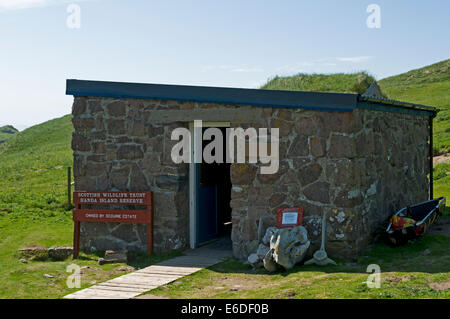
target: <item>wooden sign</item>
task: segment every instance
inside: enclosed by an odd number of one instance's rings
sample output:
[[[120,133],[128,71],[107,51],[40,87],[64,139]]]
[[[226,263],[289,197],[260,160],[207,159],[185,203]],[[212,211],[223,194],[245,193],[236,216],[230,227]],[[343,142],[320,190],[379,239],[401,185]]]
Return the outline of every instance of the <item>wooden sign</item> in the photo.
[[[302,225],[303,212],[303,208],[301,207],[296,207],[292,208],[280,208],[277,210],[276,223],[276,227],[279,228],[295,227],[296,226]]]
[[[138,223],[147,224],[147,253],[151,254],[153,246],[153,227],[152,222],[153,192],[104,192],[98,191],[94,192],[82,191],[76,191],[74,194],[74,207],[73,211],[74,229],[74,249],[73,258],[77,258],[79,253],[80,222],[107,222],[130,223]],[[88,205],[90,206],[101,205],[105,206],[110,205],[130,205],[143,206],[136,209],[111,209],[81,208]]]

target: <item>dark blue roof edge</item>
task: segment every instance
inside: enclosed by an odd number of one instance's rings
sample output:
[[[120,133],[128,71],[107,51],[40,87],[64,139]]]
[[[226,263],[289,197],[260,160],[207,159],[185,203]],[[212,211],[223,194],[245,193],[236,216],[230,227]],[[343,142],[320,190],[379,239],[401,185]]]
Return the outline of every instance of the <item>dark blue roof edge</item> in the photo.
[[[358,96],[358,105],[362,103],[359,102],[367,102],[370,104],[379,104],[383,105],[392,106],[399,108],[407,109],[410,111],[417,111],[417,113],[424,114],[435,117],[440,110],[437,108],[420,104],[419,104],[391,99],[377,97],[373,97],[362,95]],[[363,103],[366,104],[368,103]]]
[[[430,116],[434,117],[439,110],[435,108],[423,105],[387,99],[374,98],[352,93],[338,93],[320,92],[254,89],[219,87],[135,83],[125,82],[93,81],[86,80],[66,79],[66,95],[122,98],[155,99],[227,104],[240,105],[251,105],[267,107],[308,109],[313,110],[351,112],[356,108],[360,108],[391,112],[397,112]]]
[[[88,96],[122,98],[156,99],[185,101],[242,105],[251,105],[267,107],[296,108],[326,111],[335,111],[352,112],[357,103],[358,94],[340,93],[309,92],[234,88],[156,84],[131,83],[121,82],[92,81],[68,79],[66,83],[66,94],[76,96]]]
[[[374,111],[378,111],[395,113],[408,114],[416,115],[420,116],[435,117],[436,113],[429,110],[412,108],[383,103],[376,103],[368,101],[359,101],[356,108],[359,109],[364,109]]]

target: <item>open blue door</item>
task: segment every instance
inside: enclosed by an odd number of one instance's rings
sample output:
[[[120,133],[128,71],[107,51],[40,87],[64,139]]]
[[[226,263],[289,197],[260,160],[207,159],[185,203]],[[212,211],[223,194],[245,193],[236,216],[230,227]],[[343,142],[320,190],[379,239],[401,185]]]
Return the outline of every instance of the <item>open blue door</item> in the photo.
[[[200,244],[211,240],[217,238],[218,234],[217,213],[217,186],[213,184],[205,183],[203,178],[201,178],[202,170],[201,164],[196,164],[196,195],[197,221],[197,243]]]

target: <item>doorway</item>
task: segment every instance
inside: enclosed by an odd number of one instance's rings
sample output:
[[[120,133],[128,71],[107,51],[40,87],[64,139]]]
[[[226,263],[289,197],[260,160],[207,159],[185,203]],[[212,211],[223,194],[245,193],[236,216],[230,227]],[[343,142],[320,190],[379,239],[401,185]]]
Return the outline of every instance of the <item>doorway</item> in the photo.
[[[191,236],[191,248],[197,247],[217,240],[216,247],[220,242],[222,246],[227,245],[231,245],[231,209],[230,205],[231,195],[230,163],[226,163],[225,158],[225,148],[222,152],[224,156],[222,163],[207,163],[205,162],[192,164],[195,178],[191,186],[193,188],[194,205],[191,205],[191,210],[194,209],[195,217],[195,225],[191,225],[191,231],[194,231],[195,236]],[[223,136],[225,137],[227,124],[221,126],[217,125],[207,125],[203,124],[202,135],[208,127],[215,127],[221,130]],[[203,141],[202,146],[203,146],[202,153],[204,148],[210,141]]]

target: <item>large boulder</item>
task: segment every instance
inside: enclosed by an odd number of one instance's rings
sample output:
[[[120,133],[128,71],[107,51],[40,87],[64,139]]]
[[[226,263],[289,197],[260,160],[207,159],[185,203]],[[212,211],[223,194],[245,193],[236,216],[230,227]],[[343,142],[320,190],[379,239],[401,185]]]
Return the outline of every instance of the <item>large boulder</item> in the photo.
[[[281,229],[275,232],[271,229],[270,242],[270,249],[264,259],[264,265],[267,270],[273,271],[272,261],[286,269],[290,269],[303,260],[310,245],[306,228],[302,226],[298,226],[291,228],[287,228]],[[266,268],[266,264],[271,265]]]
[[[295,226],[297,227],[280,229],[275,227],[268,227],[260,245],[255,253],[249,255],[248,261],[253,267],[258,268],[264,266],[265,269],[272,272],[277,270],[281,267],[285,269],[290,269],[303,260],[310,245],[306,228],[302,226]]]

